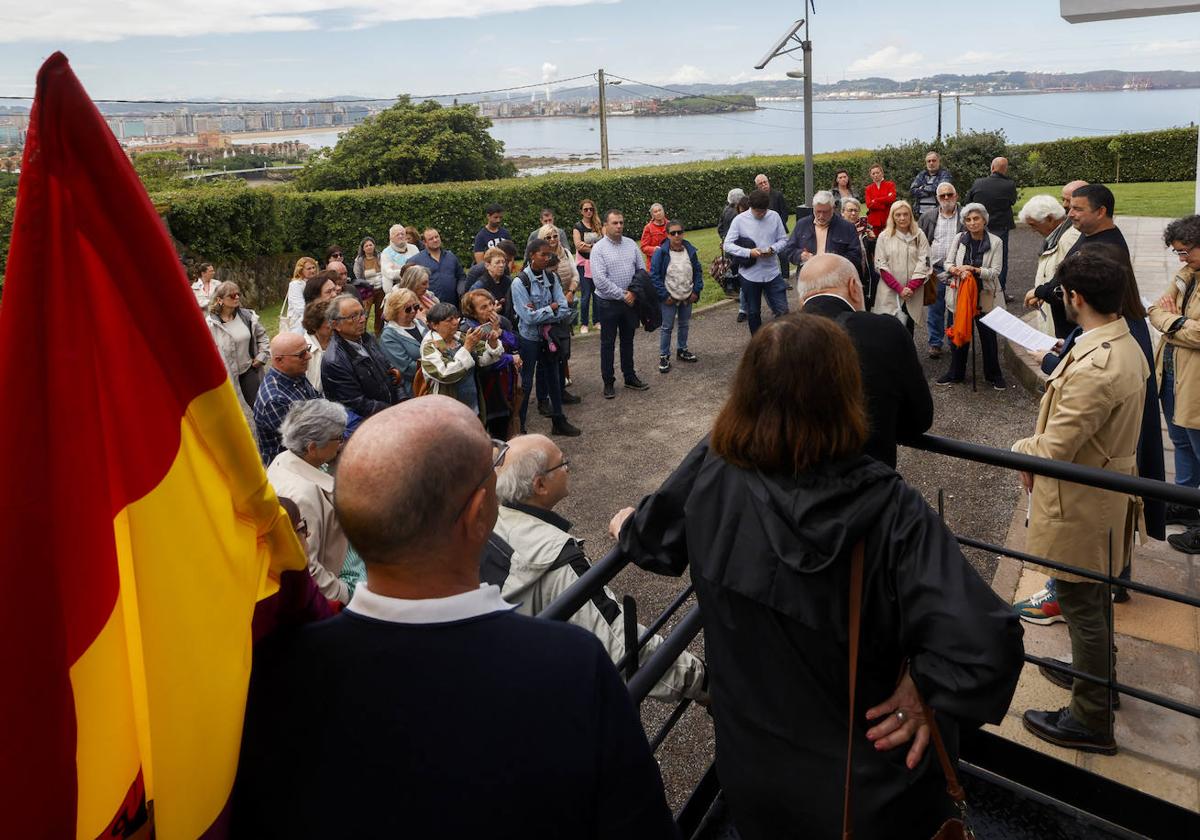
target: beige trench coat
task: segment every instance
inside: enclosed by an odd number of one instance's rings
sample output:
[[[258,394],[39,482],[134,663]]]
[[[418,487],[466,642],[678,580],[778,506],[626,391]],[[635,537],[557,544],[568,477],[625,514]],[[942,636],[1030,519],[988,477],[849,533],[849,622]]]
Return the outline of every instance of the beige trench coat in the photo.
[[[1137,450],[1149,367],[1125,320],[1120,319],[1084,333],[1051,375],[1041,402],[1035,435],[1013,444],[1013,451],[1135,475]],[[1110,529],[1112,534],[1112,573],[1120,573],[1132,547],[1132,531],[1138,515],[1138,500],[1128,495],[1039,476],[1035,477],[1026,550],[1031,554],[1096,572],[1108,573]],[[1068,582],[1084,581],[1080,576],[1050,570],[1050,575]]]
[[[309,572],[324,597],[346,604],[350,598],[348,585],[337,577],[344,565],[348,548],[348,541],[335,515],[333,503],[334,479],[332,475],[312,466],[289,450],[285,449],[277,455],[268,468],[267,476],[278,497],[290,498],[297,506],[309,529],[306,547]]]
[[[1158,382],[1162,380],[1164,347],[1168,344],[1174,346],[1174,385],[1175,405],[1173,421],[1176,425],[1190,429],[1200,429],[1200,326],[1184,327],[1173,333],[1168,332],[1173,324],[1181,317],[1157,307],[1157,302],[1148,309],[1149,322],[1163,335],[1155,351],[1155,365]],[[1200,279],[1192,269],[1183,266],[1164,294],[1173,293],[1176,307],[1180,309],[1189,284]],[[1191,294],[1184,317],[1200,324],[1200,288]]]

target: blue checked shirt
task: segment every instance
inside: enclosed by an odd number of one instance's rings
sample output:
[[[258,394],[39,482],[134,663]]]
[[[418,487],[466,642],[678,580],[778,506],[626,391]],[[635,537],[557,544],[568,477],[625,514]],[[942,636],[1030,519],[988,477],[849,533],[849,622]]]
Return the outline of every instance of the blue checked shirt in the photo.
[[[267,371],[256,396],[253,412],[259,449],[264,465],[269,465],[283,448],[279,429],[291,405],[296,402],[321,398],[321,394],[303,374],[295,378],[287,376],[271,366]]]

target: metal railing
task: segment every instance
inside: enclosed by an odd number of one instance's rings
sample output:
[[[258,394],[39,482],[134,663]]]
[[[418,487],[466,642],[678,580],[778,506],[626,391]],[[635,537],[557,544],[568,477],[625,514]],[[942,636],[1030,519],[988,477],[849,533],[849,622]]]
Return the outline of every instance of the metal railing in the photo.
[[[1125,494],[1200,508],[1200,490],[1096,468],[1042,458],[928,434],[902,444],[929,453],[1023,472]],[[626,622],[626,655],[616,664],[626,677],[633,702],[640,703],[702,629],[698,605],[688,611],[654,653],[639,664],[640,654],[647,641],[664,627],[692,596],[694,589],[688,584],[639,636],[632,622]],[[1109,586],[1123,588],[1152,597],[1200,608],[1200,598],[1113,575],[1110,544],[1109,573],[1100,573],[999,546],[975,538],[954,534],[960,545],[1079,576]],[[593,595],[631,562],[615,547],[538,615],[549,620],[567,620]],[[1117,693],[1199,719],[1200,707],[1142,688],[1119,683],[1114,678],[1111,658],[1108,677],[1081,672],[1063,663],[1025,653],[1024,661],[1109,688],[1110,704]],[[720,789],[712,765],[676,819],[684,836],[689,838]],[[676,705],[650,742],[656,751],[692,703],[686,698]],[[1115,633],[1115,618],[1109,614],[1109,650]],[[975,769],[963,762],[964,771]]]

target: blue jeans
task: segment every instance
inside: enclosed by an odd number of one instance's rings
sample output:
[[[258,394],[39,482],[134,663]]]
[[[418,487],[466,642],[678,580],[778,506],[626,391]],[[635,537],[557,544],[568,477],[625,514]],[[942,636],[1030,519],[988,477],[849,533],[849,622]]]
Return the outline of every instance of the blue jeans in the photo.
[[[669,356],[671,349],[671,342],[672,330],[678,313],[678,338],[677,345],[680,352],[687,349],[688,336],[690,320],[693,305],[689,302],[677,303],[670,305],[666,303],[661,304],[662,322],[660,330],[660,356]]]
[[[1002,256],[1002,264],[999,282],[1002,290],[1006,290],[1006,286],[1009,258],[1009,248],[1008,244],[1010,230],[1003,230],[995,233],[1001,241],[1003,247]]]
[[[602,380],[605,385],[615,383],[614,363],[615,347],[619,335],[620,341],[620,366],[625,383],[637,381],[633,358],[633,347],[634,337],[639,324],[636,310],[622,300],[611,301],[597,296],[594,300],[596,315],[601,331],[601,342],[600,359]]]
[[[540,382],[543,378],[551,405],[551,413],[555,418],[563,415],[561,399],[560,381],[557,372],[559,362],[557,353],[550,353],[541,340],[530,340],[522,336],[519,339],[519,353],[522,360],[521,376],[524,393],[520,409],[521,430],[526,428],[528,409],[535,374],[544,371],[543,375],[538,377]]]
[[[1175,481],[1177,485],[1192,487],[1200,486],[1200,429],[1191,429],[1179,426],[1174,423],[1174,414],[1175,400],[1173,375],[1164,373],[1159,392],[1170,438],[1174,445]]]
[[[930,347],[942,348],[945,338],[945,297],[947,286],[943,283],[933,280],[936,284],[937,297],[935,302],[926,307],[927,327]]]
[[[748,282],[743,278],[744,305],[751,334],[756,333],[762,323],[761,312],[762,295],[766,296],[768,305],[777,318],[788,313],[787,290],[787,283],[781,275],[777,275],[774,279],[766,283]]]
[[[577,268],[580,279],[580,307],[579,311],[580,319],[580,324],[584,326],[588,326],[592,323],[590,317],[591,311],[591,307],[594,291],[594,284],[592,278],[585,276],[585,271],[583,265],[577,263]]]

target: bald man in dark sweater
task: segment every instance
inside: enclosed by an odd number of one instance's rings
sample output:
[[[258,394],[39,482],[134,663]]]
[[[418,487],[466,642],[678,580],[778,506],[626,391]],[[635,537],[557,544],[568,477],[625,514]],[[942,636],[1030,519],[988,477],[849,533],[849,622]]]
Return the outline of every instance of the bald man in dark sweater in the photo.
[[[478,419],[455,399],[433,396],[388,409],[366,420],[342,451],[334,502],[341,526],[366,563],[367,579],[340,616],[274,636],[256,649],[231,823],[240,837],[669,838],[677,836],[660,777],[629,695],[600,642],[581,628],[517,615],[494,586],[480,585],[478,559],[496,520],[495,455]]]

